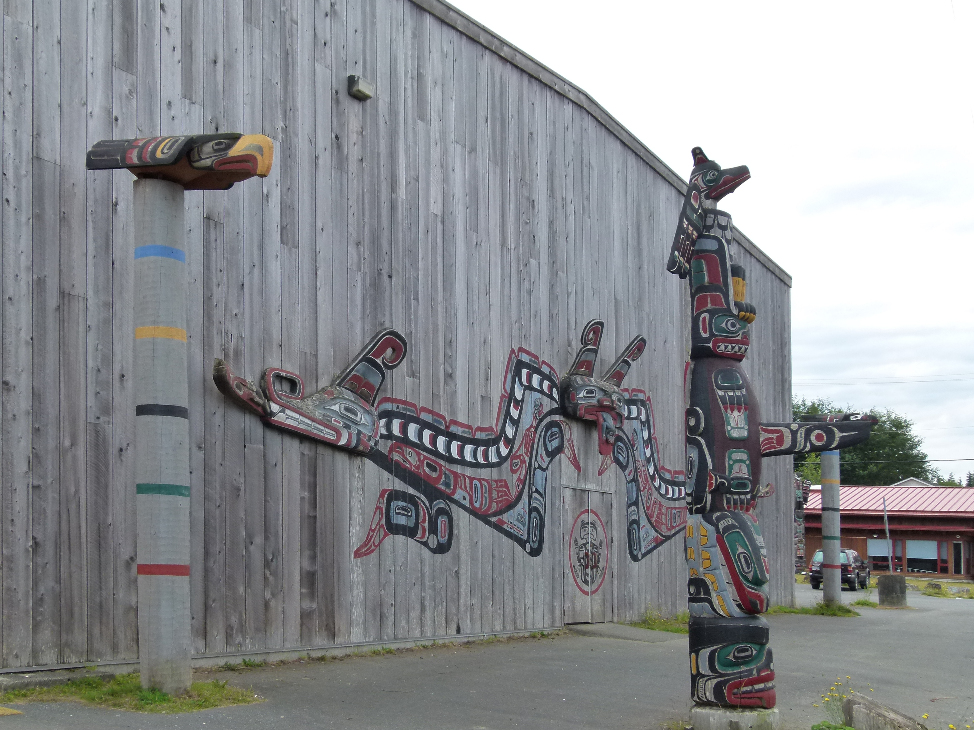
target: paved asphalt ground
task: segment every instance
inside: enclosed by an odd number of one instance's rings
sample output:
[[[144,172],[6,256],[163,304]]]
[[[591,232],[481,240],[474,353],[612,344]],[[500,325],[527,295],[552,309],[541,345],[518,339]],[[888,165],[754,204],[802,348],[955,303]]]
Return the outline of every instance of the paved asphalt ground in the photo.
[[[268,701],[256,705],[175,716],[142,715],[88,708],[73,704],[21,704],[22,716],[0,717],[0,730],[61,728],[239,730],[280,727],[289,730],[332,728],[399,730],[494,730],[513,728],[572,730],[577,728],[658,730],[667,721],[686,720],[689,714],[687,636],[640,630],[611,624],[584,627],[549,638],[489,642],[400,652],[203,675],[250,687]],[[779,710],[785,730],[806,730],[824,717],[813,705],[837,677],[852,676],[851,684],[877,700],[916,718],[928,712],[927,727],[945,730],[951,722],[960,730],[974,723],[974,600],[930,598],[910,591],[907,610],[861,609],[861,618],[832,618],[796,615],[770,615]],[[813,605],[822,595],[803,585],[796,586],[800,605]],[[864,593],[843,592],[846,604]]]

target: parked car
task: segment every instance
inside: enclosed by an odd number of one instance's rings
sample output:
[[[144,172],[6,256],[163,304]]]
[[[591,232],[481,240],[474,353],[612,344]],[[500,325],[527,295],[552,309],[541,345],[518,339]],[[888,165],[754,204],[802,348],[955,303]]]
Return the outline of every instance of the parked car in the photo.
[[[864,589],[869,585],[870,573],[868,565],[855,550],[840,547],[841,582],[854,591],[860,588]],[[820,548],[813,554],[809,569],[809,580],[812,588],[816,590],[820,588],[823,580],[822,571],[823,552]]]

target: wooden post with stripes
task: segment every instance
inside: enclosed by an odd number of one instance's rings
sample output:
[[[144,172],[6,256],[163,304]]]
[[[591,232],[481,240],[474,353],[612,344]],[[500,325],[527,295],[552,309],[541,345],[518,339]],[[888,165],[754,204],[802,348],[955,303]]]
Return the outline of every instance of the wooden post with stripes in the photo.
[[[840,546],[841,540],[840,509],[840,452],[835,450],[822,452],[821,457],[822,489],[822,539],[823,559],[822,564],[824,603],[839,603],[841,599],[841,584]]]
[[[228,133],[99,141],[87,152],[87,169],[129,169],[134,175],[134,284],[136,428],[135,438],[136,470],[138,609],[139,651],[142,685],[173,694],[185,693],[191,685],[190,536],[189,421],[186,314],[187,286],[184,216],[184,190],[224,190],[253,176],[267,177],[273,162],[273,143],[267,136]]]
[[[156,179],[142,179],[134,181],[135,249],[135,308],[136,476],[138,587],[138,617],[142,684],[174,695],[186,691],[191,684],[190,547],[189,425],[186,314],[187,281],[184,242],[183,187],[173,182]]]

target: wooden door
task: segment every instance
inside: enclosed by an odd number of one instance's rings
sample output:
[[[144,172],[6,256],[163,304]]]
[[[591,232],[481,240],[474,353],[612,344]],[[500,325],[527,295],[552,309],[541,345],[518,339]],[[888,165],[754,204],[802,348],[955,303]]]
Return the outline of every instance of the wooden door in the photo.
[[[586,489],[564,488],[563,493],[564,519],[564,589],[565,623],[591,623],[611,621],[613,617],[612,592],[611,537],[610,533],[612,498],[610,493]]]

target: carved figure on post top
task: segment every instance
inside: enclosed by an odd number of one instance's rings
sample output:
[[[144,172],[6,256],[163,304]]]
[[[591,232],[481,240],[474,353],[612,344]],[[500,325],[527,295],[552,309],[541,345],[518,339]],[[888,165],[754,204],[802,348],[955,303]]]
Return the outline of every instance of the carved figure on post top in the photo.
[[[849,447],[868,438],[874,417],[856,414],[834,414],[799,423],[763,423],[755,391],[741,365],[750,344],[749,329],[758,314],[746,300],[745,268],[731,262],[729,250],[734,230],[730,215],[716,209],[717,202],[751,177],[747,166],[723,169],[698,147],[693,149],[694,166],[667,266],[669,271],[689,280],[692,319],[686,428],[688,522],[686,526],[685,545],[689,576],[691,696],[695,703],[721,706],[770,708],[775,705],[774,673],[768,623],[759,615],[768,609],[768,564],[765,546],[754,510],[757,498],[771,494],[771,485],[761,486],[761,458],[804,451],[820,451]]]

